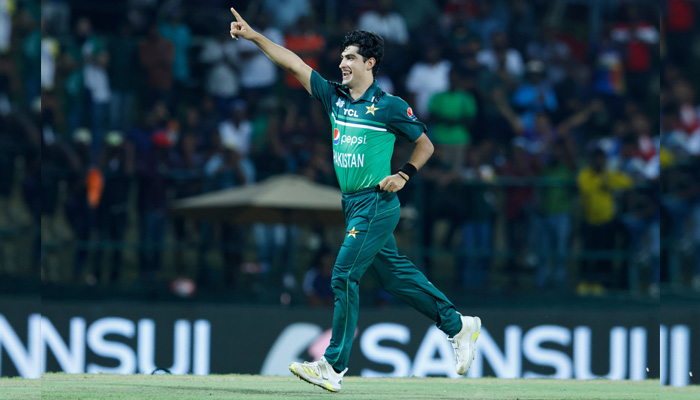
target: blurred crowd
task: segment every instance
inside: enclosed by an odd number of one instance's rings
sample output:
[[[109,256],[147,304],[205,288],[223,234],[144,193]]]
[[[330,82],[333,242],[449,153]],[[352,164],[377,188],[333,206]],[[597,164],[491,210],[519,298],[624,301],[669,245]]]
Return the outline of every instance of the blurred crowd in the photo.
[[[537,288],[575,289],[579,294],[599,294],[608,289],[640,288],[658,292],[659,283],[675,279],[700,286],[700,262],[689,271],[684,260],[700,260],[700,191],[699,182],[700,116],[692,66],[697,66],[697,33],[698,3],[688,0],[666,0],[662,5],[663,36],[661,32],[658,1],[626,0],[603,2],[594,11],[583,2],[532,0],[395,0],[332,2],[317,0],[240,1],[235,6],[256,30],[296,53],[328,80],[339,80],[339,47],[346,32],[361,28],[379,33],[386,41],[385,57],[376,80],[385,91],[406,99],[426,126],[437,151],[419,175],[400,195],[406,209],[417,209],[418,240],[426,251],[419,263],[431,276],[437,255],[445,250],[455,257],[454,280],[459,287],[480,288],[497,283],[493,266],[503,265],[505,285],[529,274]],[[219,0],[181,1],[133,0],[99,8],[86,0],[44,0],[39,14],[37,1],[0,0],[0,124],[3,171],[11,171],[20,152],[26,160],[21,190],[33,217],[47,226],[41,250],[67,239],[76,245],[71,281],[119,281],[125,243],[138,243],[139,274],[145,281],[159,280],[166,236],[173,238],[176,254],[184,243],[197,242],[202,254],[219,242],[227,273],[224,281],[235,286],[243,263],[241,230],[231,226],[197,225],[167,215],[173,200],[215,190],[246,185],[283,173],[301,174],[316,182],[336,186],[326,116],[295,79],[274,65],[251,42],[230,39],[228,3]],[[261,268],[295,236],[294,227],[253,227]],[[327,278],[330,254],[320,250],[302,287],[312,296],[316,280]],[[407,159],[412,146],[398,142],[394,158],[397,168]],[[8,199],[16,173],[4,173],[0,196]],[[197,282],[206,283],[206,256],[199,256]],[[67,235],[51,229],[62,215],[71,230]],[[175,277],[184,275],[183,256],[177,255]],[[110,273],[101,277],[108,252]],[[669,242],[673,251],[662,251]]]

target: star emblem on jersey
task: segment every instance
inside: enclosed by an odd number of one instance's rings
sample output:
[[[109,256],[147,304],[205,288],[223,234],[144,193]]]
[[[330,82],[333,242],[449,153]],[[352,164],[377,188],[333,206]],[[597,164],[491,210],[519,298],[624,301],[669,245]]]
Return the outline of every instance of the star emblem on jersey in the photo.
[[[351,237],[356,238],[356,234],[361,232],[358,231],[354,229],[356,228],[354,226],[348,233],[348,237],[353,236]]]
[[[379,109],[380,108],[375,107],[374,103],[373,105],[372,103],[371,106],[366,106],[367,110],[366,114],[370,114],[371,113],[374,117],[375,115],[375,111]]]
[[[339,107],[343,107],[345,103],[345,101],[341,99],[338,99],[337,103],[336,101],[336,106]]]

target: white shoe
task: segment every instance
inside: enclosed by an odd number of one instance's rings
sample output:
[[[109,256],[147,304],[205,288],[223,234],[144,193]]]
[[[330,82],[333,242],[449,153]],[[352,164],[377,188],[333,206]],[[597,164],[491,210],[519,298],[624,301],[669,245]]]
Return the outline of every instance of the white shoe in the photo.
[[[479,317],[462,316],[460,313],[460,318],[462,322],[462,328],[459,333],[452,338],[447,337],[454,349],[455,364],[457,373],[461,375],[466,374],[471,365],[475,354],[476,342],[479,336],[481,327],[481,321]]]
[[[313,362],[306,362],[302,363],[294,362],[289,366],[289,370],[301,379],[307,382],[318,386],[331,392],[339,392],[341,389],[342,379],[347,370],[347,368],[340,373],[336,373],[330,365],[323,356],[319,361]]]

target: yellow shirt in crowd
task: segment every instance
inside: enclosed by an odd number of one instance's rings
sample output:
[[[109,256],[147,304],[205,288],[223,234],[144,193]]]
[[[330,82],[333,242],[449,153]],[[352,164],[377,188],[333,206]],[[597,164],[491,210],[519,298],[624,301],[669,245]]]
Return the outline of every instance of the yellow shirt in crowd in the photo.
[[[590,167],[586,167],[580,171],[577,179],[578,187],[581,193],[581,197],[584,215],[586,222],[591,225],[602,225],[613,220],[615,216],[615,206],[614,202],[613,191],[630,188],[633,184],[632,179],[624,173],[617,171],[605,171],[599,174]]]

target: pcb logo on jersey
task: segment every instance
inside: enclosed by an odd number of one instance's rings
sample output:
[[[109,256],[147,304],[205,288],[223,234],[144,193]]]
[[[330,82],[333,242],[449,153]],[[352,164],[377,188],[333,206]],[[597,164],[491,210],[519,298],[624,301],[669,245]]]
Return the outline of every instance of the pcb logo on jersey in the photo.
[[[338,145],[340,143],[341,137],[338,129],[336,128],[333,133],[333,143],[334,145]]]

